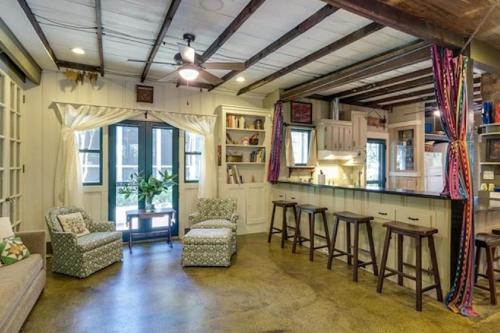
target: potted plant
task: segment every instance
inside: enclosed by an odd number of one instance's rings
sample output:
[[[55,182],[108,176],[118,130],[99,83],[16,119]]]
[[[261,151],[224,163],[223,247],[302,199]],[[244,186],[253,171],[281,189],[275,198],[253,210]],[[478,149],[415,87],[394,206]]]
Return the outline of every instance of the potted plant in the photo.
[[[146,179],[142,172],[140,173],[134,173],[130,175],[130,179],[118,192],[123,195],[127,199],[131,196],[137,193],[139,200],[144,200],[146,204],[146,211],[153,211],[155,208],[153,202],[154,197],[162,193],[167,191],[176,184],[175,179],[178,175],[170,174],[167,171],[163,172],[159,170],[160,177],[158,178],[151,176]]]

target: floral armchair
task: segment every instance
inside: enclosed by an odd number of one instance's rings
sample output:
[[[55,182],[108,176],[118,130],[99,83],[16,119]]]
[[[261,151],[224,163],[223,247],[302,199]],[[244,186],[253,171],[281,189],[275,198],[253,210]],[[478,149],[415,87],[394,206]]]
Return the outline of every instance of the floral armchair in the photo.
[[[49,210],[45,218],[51,238],[53,254],[52,259],[52,271],[80,278],[84,278],[103,268],[122,260],[123,256],[122,247],[122,232],[115,232],[115,224],[111,222],[95,222],[83,209],[75,207],[57,207]],[[79,237],[72,233],[64,232],[58,220],[58,216],[74,213],[80,212],[90,233],[86,235]]]
[[[189,221],[190,229],[214,229],[227,228],[232,230],[232,253],[236,253],[237,246],[236,245],[236,236],[238,216],[236,212],[236,201],[233,199],[212,199],[200,198],[197,203],[197,212],[189,215]]]

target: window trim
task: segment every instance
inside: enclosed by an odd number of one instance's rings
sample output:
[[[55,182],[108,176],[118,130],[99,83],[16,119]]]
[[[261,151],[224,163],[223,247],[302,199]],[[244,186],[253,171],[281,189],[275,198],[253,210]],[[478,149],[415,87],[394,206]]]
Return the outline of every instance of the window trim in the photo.
[[[102,186],[103,184],[103,127],[99,128],[99,149],[80,149],[78,150],[79,154],[82,153],[98,153],[99,155],[99,181],[97,182],[82,182],[82,186]]]
[[[203,152],[193,151],[192,153],[191,151],[189,152],[186,151],[186,137],[188,133],[190,133],[194,135],[198,135],[199,136],[198,134],[192,133],[188,131],[184,131],[184,183],[191,184],[195,184],[199,183],[199,180],[191,180],[187,179],[187,174],[186,170],[187,164],[187,159],[186,157],[191,155],[200,156],[201,156]]]
[[[307,133],[307,147],[308,153],[310,153],[309,150],[311,143],[311,138],[312,130],[309,128],[302,128],[294,127],[290,129],[290,138],[291,140],[292,132],[300,132]],[[306,163],[296,163],[293,165],[302,167],[304,166],[308,166],[307,160]]]

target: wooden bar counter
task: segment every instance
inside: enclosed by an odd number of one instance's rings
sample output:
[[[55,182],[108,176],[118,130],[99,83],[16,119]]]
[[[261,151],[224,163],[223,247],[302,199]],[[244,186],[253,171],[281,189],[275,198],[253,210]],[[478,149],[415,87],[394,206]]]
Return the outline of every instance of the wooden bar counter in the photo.
[[[435,239],[437,255],[443,290],[448,291],[451,283],[457,258],[459,232],[462,210],[462,202],[449,200],[451,199],[438,193],[421,192],[393,189],[383,189],[346,186],[324,185],[283,180],[272,183],[272,200],[287,200],[296,201],[300,204],[311,204],[323,206],[328,208],[328,218],[329,230],[333,230],[333,212],[349,211],[374,217],[373,232],[378,264],[380,263],[385,234],[383,223],[390,221],[397,221],[439,229]],[[404,245],[404,262],[413,264],[415,260],[414,246],[409,239]],[[424,250],[422,259],[424,271],[431,269],[431,263],[427,245],[423,243]],[[395,267],[396,259],[395,241],[393,242],[387,263],[389,267]],[[337,242],[339,248],[345,248],[344,236],[345,232],[342,225],[338,232],[339,236]],[[368,239],[363,231],[360,235],[360,249],[368,249]],[[360,250],[361,260],[369,260],[369,251]],[[428,274],[424,274],[424,284],[432,284],[432,277]],[[405,278],[404,285],[410,288],[414,288],[414,282]],[[333,263],[333,269],[346,269],[343,265]],[[413,275],[414,267],[408,266],[404,270]],[[308,234],[304,227],[303,233]],[[371,271],[371,266],[366,269]]]

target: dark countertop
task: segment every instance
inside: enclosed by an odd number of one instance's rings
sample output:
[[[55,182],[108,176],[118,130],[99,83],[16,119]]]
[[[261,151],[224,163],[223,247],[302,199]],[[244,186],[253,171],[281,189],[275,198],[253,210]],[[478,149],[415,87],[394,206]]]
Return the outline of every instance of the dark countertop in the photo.
[[[440,193],[434,192],[415,191],[402,189],[391,189],[371,187],[358,187],[350,185],[334,185],[311,183],[301,182],[282,180],[278,180],[272,184],[284,184],[299,185],[320,188],[344,189],[356,191],[368,192],[409,196],[435,199],[450,200],[449,196],[441,195]]]

